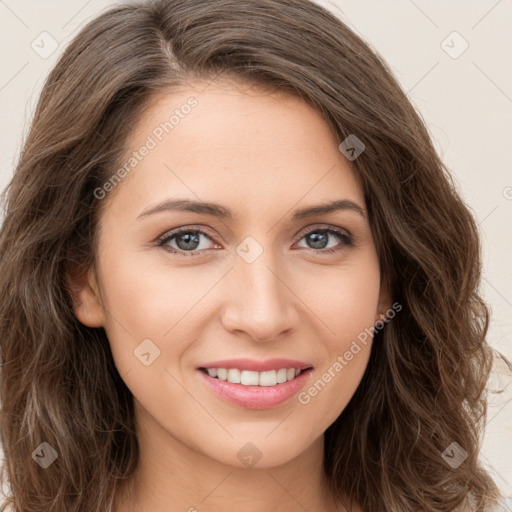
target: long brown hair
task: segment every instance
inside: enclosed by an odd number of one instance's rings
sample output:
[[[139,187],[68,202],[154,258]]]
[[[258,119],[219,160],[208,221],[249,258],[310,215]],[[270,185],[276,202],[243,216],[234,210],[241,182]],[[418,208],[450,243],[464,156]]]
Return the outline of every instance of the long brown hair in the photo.
[[[487,512],[501,494],[479,460],[480,437],[486,416],[485,388],[493,357],[485,339],[489,320],[488,309],[478,293],[481,264],[477,225],[435,150],[424,124],[381,57],[337,17],[308,0],[159,0],[153,2],[113,7],[89,23],[72,41],[47,78],[5,199],[5,217],[0,234],[0,295],[1,405],[0,434],[6,460],[2,470],[14,512],[104,512],[111,506],[116,486],[133,473],[138,459],[131,394],[115,368],[105,330],[85,327],[76,319],[67,279],[71,271],[84,271],[94,266],[97,240],[97,221],[108,200],[99,201],[95,193],[121,164],[127,135],[152,97],[198,78],[212,80],[220,73],[245,83],[288,92],[308,102],[325,118],[340,141],[353,134],[366,145],[363,153],[352,163],[363,186],[382,273],[402,311],[376,334],[368,367],[352,400],[325,433],[325,469],[334,496],[352,495],[367,512],[452,511],[459,509]],[[456,441],[468,457],[454,470],[441,454]],[[42,449],[58,456],[46,470],[35,462]]]

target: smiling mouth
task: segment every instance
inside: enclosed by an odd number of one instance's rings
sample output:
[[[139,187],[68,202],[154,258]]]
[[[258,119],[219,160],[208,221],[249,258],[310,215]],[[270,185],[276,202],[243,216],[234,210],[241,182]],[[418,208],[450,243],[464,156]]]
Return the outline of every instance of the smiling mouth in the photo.
[[[223,380],[235,384],[239,384],[245,386],[259,386],[263,387],[280,385],[293,380],[302,373],[312,370],[312,366],[307,368],[282,368],[274,370],[260,372],[230,368],[199,368],[199,370],[213,378],[219,380]]]

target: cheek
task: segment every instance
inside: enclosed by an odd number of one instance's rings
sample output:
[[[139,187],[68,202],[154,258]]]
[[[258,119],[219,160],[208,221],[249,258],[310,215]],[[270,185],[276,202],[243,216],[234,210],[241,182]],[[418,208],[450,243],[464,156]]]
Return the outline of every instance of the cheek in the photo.
[[[316,300],[317,308],[311,307],[316,311],[320,311],[319,316],[329,329],[324,329],[321,344],[323,365],[316,372],[311,382],[298,397],[299,402],[312,411],[325,428],[333,422],[346,406],[355,392],[365,372],[370,356],[380,289],[380,275],[376,258],[370,255],[363,263],[342,269],[331,282],[328,293],[323,295],[316,293],[312,295],[310,290],[309,298]]]
[[[373,340],[375,315],[378,299],[379,285],[371,280],[364,279],[359,283],[364,286],[355,286],[345,293],[341,292],[335,297],[339,300],[334,307],[332,302],[328,310],[329,314],[325,316],[325,322],[334,332],[327,331],[321,338],[321,348],[317,352],[321,353],[322,366],[317,369],[308,384],[298,396],[298,400],[320,424],[323,430],[333,423],[347,405],[357,389],[365,372],[370,356]]]
[[[297,395],[297,399],[306,413],[306,417],[313,418],[319,430],[324,431],[334,422],[347,406],[359,386],[369,359],[371,345],[371,341],[365,345],[360,343],[356,354],[352,354],[352,359],[348,362],[341,354],[339,361],[337,358],[316,373],[308,385]]]
[[[380,274],[377,260],[375,254],[366,254],[340,267],[316,272],[314,278],[308,277],[302,279],[302,284],[297,293],[318,317],[322,330],[326,335],[323,341],[331,351],[344,352],[352,339],[356,338],[360,333],[374,325],[378,308],[380,288]]]
[[[113,355],[121,375],[130,369],[139,365],[134,353],[144,340],[150,340],[155,346],[154,350],[159,358],[158,363],[162,362],[165,348],[166,354],[171,347],[171,357],[182,349],[179,344],[173,343],[169,345],[168,341],[181,325],[180,321],[191,307],[193,302],[197,302],[199,290],[194,291],[194,286],[190,286],[190,279],[186,279],[182,272],[171,271],[162,264],[156,265],[141,252],[132,254],[125,254],[103,260],[101,275],[105,309],[107,310],[105,330],[109,339]]]
[[[103,254],[101,277],[106,298],[105,302],[107,309],[116,314],[119,322],[131,327],[136,333],[145,335],[144,330],[155,334],[161,337],[206,293],[213,283],[215,276],[201,271],[196,267],[174,264],[171,260],[167,261],[162,249],[127,250],[121,251],[122,241],[117,239],[109,242],[109,254]]]
[[[138,369],[139,363],[134,356],[142,342],[149,339],[155,346],[155,353],[159,354],[154,363],[158,366],[169,366],[170,361],[174,366],[194,338],[194,330],[199,328],[201,324],[197,317],[205,307],[208,291],[213,288],[221,276],[218,271],[192,266],[188,267],[171,264],[162,258],[140,251],[113,254],[102,260],[101,276],[105,307],[107,311],[105,330],[109,339],[113,355],[121,375],[134,367]],[[115,249],[114,242],[111,247]]]

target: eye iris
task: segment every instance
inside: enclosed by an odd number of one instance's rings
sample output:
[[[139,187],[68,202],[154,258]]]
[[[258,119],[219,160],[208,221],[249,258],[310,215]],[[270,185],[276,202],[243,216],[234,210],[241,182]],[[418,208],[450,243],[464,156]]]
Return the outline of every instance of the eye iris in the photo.
[[[176,236],[176,242],[179,248],[183,250],[188,250],[192,249],[192,250],[196,249],[199,244],[199,237],[197,232],[190,231],[186,232],[180,234]],[[180,243],[182,239],[185,240],[185,244]],[[192,245],[197,244],[192,247],[189,245],[187,245],[191,243]]]
[[[328,235],[327,233],[320,232],[315,232],[311,233],[308,235],[310,242],[311,240],[313,244],[313,248],[317,249],[321,249],[324,248],[327,243]]]
[[[175,239],[178,249],[185,251],[195,250],[200,243],[200,231],[182,231],[171,236],[168,240]],[[324,249],[328,243],[328,240],[330,232],[327,230],[318,230],[305,235],[308,240],[308,244],[311,248],[318,249]]]

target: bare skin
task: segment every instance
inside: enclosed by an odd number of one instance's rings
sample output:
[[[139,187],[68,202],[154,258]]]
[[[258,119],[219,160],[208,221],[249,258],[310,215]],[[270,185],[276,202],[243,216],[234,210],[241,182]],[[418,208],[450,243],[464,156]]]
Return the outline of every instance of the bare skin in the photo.
[[[361,187],[347,159],[339,152],[338,142],[321,116],[300,100],[282,93],[269,94],[225,81],[208,85],[198,83],[166,96],[156,97],[129,138],[127,156],[142,146],[160,123],[193,96],[198,103],[175,127],[158,142],[114,190],[101,219],[97,271],[75,279],[80,304],[74,312],[83,324],[106,329],[116,366],[134,398],[140,458],[136,473],[118,492],[112,512],[228,511],[346,511],[328,492],[322,463],[324,432],[341,413],[357,389],[368,362],[372,339],[338,372],[332,370],[338,356],[345,354],[362,331],[373,326],[391,306],[386,289],[380,286],[380,269]],[[227,403],[207,387],[197,367],[207,362],[241,357],[253,359],[287,358],[310,362],[313,369],[301,391],[306,392],[331,368],[331,378],[321,390],[300,401],[296,396],[277,406],[258,410]],[[169,198],[221,204],[233,212],[233,218],[219,218],[203,213],[167,210],[139,216]],[[292,220],[295,210],[344,198],[360,206],[362,213],[351,208]],[[159,246],[157,239],[180,227],[201,231],[198,244],[190,250],[182,233]],[[148,366],[134,355],[143,340],[147,340],[161,352]],[[237,454],[249,442],[262,457],[250,467]],[[250,263],[235,251],[252,236],[250,250],[262,249],[262,253]],[[314,244],[310,233],[324,234],[325,245]],[[330,227],[341,230],[344,236],[320,231]],[[352,511],[363,512],[354,503]]]

